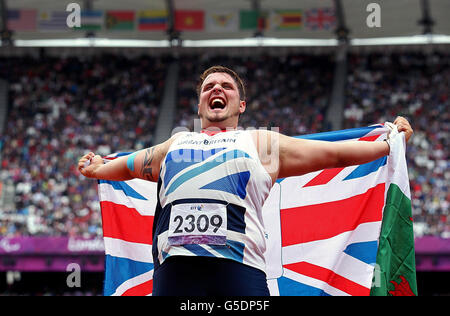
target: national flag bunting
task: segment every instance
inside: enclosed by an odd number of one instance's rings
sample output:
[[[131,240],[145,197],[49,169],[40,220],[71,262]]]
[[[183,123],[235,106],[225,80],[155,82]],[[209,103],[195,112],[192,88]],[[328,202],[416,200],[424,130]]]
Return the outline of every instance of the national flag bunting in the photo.
[[[268,22],[267,21],[269,13],[265,11],[245,10],[241,10],[240,13],[240,29],[243,30],[257,30],[261,31],[265,30],[268,26]]]
[[[7,26],[9,30],[14,31],[32,31],[36,30],[36,24],[37,10],[24,10],[14,9],[7,11]]]
[[[317,8],[319,9],[314,8],[306,11],[306,15],[305,20],[306,26],[311,30],[329,30],[335,26],[336,21],[334,11],[332,8]]]
[[[101,30],[103,25],[104,19],[104,12],[101,10],[82,10],[81,13],[81,20],[80,27],[75,27],[76,30],[92,31],[96,31]]]
[[[175,13],[175,29],[179,31],[199,31],[204,29],[204,11],[198,10],[176,10]]]
[[[70,12],[62,11],[48,11],[44,10],[39,12],[38,29],[40,31],[47,31],[56,32],[67,31],[71,29],[67,25],[67,17]]]
[[[400,133],[401,141],[395,141],[390,155],[362,165],[323,170],[296,177],[281,179],[276,182],[263,208],[263,214],[267,232],[266,271],[271,295],[369,295],[373,284],[372,295],[397,295],[416,294],[413,232],[411,223],[398,225],[399,220],[391,220],[399,216],[407,222],[411,212],[408,178],[404,153],[404,135]],[[156,183],[135,179],[128,181],[99,181],[99,186],[106,254],[105,295],[150,295],[152,290],[153,264],[151,254],[153,217],[156,203]],[[380,141],[386,137],[387,130],[381,124],[370,127],[307,135],[302,138],[330,141],[345,141],[349,140]],[[110,160],[116,157],[108,157],[104,160]],[[380,289],[376,294],[375,287]]]
[[[304,25],[312,30],[329,30],[335,25],[336,20],[333,8],[314,8],[309,10],[293,9],[276,9],[259,11],[255,10],[210,10],[206,11],[200,10],[176,10],[174,18],[175,29],[179,31],[198,31],[205,30],[209,32],[231,32],[239,30],[257,30],[261,31],[268,30],[276,31],[291,30],[298,30]],[[148,31],[167,30],[168,24],[168,10],[81,10],[81,27],[76,27],[77,30],[101,30],[103,27],[108,30],[131,30]],[[16,31],[29,31],[37,29],[44,31],[66,31],[70,29],[66,24],[66,18],[70,12],[62,11],[40,10],[39,13],[35,10],[10,9],[7,13],[7,21],[9,29]]]
[[[138,12],[138,29],[142,31],[163,30],[167,29],[168,18],[168,14],[166,10],[143,10]]]
[[[133,11],[107,11],[106,14],[106,29],[111,30],[125,31],[134,29],[135,17],[135,12]]]
[[[274,10],[271,12],[270,25],[270,29],[282,31],[283,30],[296,30],[300,29],[303,23],[302,20],[302,10]]]
[[[206,31],[211,32],[233,32],[238,30],[239,24],[239,16],[238,11],[221,11],[213,12],[211,11],[206,13],[205,17],[206,21]]]

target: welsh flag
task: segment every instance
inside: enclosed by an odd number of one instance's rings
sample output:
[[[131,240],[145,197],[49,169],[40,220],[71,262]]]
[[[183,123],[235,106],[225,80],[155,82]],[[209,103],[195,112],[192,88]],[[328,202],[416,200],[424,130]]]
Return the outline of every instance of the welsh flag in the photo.
[[[374,273],[374,280],[370,295],[377,296],[382,295],[405,296],[417,296],[413,223],[411,209],[411,199],[407,167],[405,157],[405,150],[404,135],[400,134],[401,138],[393,144],[390,157],[388,175],[386,200],[384,208],[382,226],[379,241],[376,266]]]
[[[379,295],[417,295],[409,183],[406,165],[404,134],[397,135],[392,145],[390,155],[363,165],[323,170],[301,176],[281,179],[275,184],[264,206],[263,211],[267,239],[266,262],[267,281],[271,295],[277,296],[324,295],[356,296]],[[127,181],[99,181],[99,193],[101,204],[106,255],[104,295],[152,295],[153,263],[151,253],[152,240],[151,234],[156,201],[156,184],[138,179]],[[387,129],[380,125],[309,135],[301,137],[326,141],[345,141],[352,140],[381,141],[386,138]],[[105,157],[106,161],[128,153]]]

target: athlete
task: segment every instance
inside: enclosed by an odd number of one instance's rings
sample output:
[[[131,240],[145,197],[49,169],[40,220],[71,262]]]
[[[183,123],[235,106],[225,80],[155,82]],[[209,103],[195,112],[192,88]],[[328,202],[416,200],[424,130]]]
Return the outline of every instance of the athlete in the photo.
[[[238,130],[239,117],[246,109],[244,83],[232,69],[220,66],[212,66],[201,75],[197,89],[199,98],[198,113],[202,128],[201,132],[183,132],[175,134],[165,142],[104,164],[101,157],[91,152],[82,157],[78,164],[79,171],[88,178],[122,181],[137,178],[157,182],[158,201],[153,226],[153,256],[155,267],[153,283],[153,295],[191,295],[258,296],[269,295],[266,279],[264,255],[265,248],[264,225],[262,219],[262,208],[273,184],[279,178],[299,175],[323,169],[363,164],[389,154],[391,142],[399,138],[395,135],[404,131],[407,142],[414,131],[404,117],[397,117],[393,124],[385,124],[391,129],[386,142],[357,141],[340,143],[298,139],[267,130]]]

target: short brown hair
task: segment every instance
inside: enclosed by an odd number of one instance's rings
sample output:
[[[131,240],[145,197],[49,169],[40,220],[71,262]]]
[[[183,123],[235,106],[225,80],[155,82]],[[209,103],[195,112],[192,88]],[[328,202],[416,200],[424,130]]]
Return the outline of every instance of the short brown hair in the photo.
[[[198,84],[197,85],[197,95],[200,96],[201,88],[202,85],[207,76],[213,73],[226,73],[232,77],[235,82],[237,86],[239,91],[240,99],[245,101],[246,95],[244,83],[237,73],[231,69],[224,66],[219,65],[215,65],[207,69],[200,75]]]

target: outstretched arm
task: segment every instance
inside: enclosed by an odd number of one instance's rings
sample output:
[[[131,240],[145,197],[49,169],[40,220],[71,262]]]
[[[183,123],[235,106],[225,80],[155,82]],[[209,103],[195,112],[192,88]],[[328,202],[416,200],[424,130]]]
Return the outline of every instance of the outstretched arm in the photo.
[[[161,144],[135,152],[129,155],[118,158],[105,164],[100,156],[91,152],[83,156],[78,163],[78,169],[80,173],[89,178],[117,181],[123,181],[138,178],[155,182],[158,180],[161,163],[165,156],[170,145],[174,139],[174,136],[172,138]]]
[[[315,171],[329,168],[333,168],[364,164],[389,154],[389,145],[385,142],[350,141],[342,143],[299,139],[280,135],[280,167],[278,177],[281,178],[300,175]]]
[[[329,142],[299,139],[281,135],[279,137],[279,167],[278,178],[300,175],[307,173],[324,169],[364,164],[382,157],[389,154],[389,146],[387,142],[372,142],[360,141],[338,142]],[[413,131],[408,121],[402,117],[398,117],[394,122],[400,132],[405,132],[406,140],[409,140]]]

